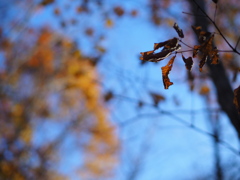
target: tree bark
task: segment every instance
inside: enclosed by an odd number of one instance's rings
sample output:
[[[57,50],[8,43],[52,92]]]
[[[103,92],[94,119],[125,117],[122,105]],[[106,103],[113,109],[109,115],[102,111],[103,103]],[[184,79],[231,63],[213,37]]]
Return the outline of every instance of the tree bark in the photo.
[[[227,76],[225,69],[222,63],[220,62],[219,64],[215,65],[211,65],[209,61],[208,61],[207,65],[209,69],[211,78],[215,87],[217,96],[218,102],[223,112],[224,111],[225,112],[238,135],[239,140],[240,138],[240,115],[239,115],[235,106],[233,103],[234,94],[231,86],[230,81]],[[209,23],[210,23],[208,19],[207,19],[196,5],[194,1],[206,12],[205,4],[205,0],[189,0],[190,5],[192,13],[197,15],[192,17],[194,17],[194,22],[195,22],[194,26],[201,26],[203,30],[208,30]]]

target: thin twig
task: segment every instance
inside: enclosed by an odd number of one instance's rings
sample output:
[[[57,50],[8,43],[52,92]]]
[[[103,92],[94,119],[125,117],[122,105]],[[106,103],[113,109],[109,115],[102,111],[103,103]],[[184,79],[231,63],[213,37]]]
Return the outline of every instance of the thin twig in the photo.
[[[187,12],[182,11],[184,12],[181,13],[186,14],[192,16],[207,17],[204,15],[200,15],[194,14]]]
[[[169,111],[163,110],[162,110],[154,105],[154,104],[146,102],[147,103],[143,102],[143,104],[149,106],[149,107],[153,107],[157,110],[159,114],[167,115],[177,121],[189,128],[190,128],[202,134],[209,136],[213,138],[215,138],[214,134],[208,132],[198,127],[191,123],[190,123],[184,119],[181,118],[177,116],[173,113]],[[222,145],[226,148],[233,152],[235,154],[239,156],[240,156],[240,152],[231,145],[223,140],[220,139],[219,138],[218,143]],[[124,122],[119,123],[123,126],[125,126],[128,124],[132,121],[135,121],[139,116],[143,117],[144,116],[154,116],[154,117],[158,114],[154,113],[149,113],[145,114],[140,114],[131,118]],[[135,102],[139,102],[139,100],[134,98],[131,98],[126,96],[120,95],[116,95],[115,93],[114,97],[118,97],[123,98],[127,100]]]
[[[240,36],[239,36],[236,44],[235,48],[236,50],[239,43],[240,39]]]
[[[216,3],[216,5],[214,15],[214,23],[216,19],[217,7],[218,7]]]
[[[179,40],[181,43],[188,47],[192,49],[195,49],[193,48],[187,44],[185,43],[181,40]]]

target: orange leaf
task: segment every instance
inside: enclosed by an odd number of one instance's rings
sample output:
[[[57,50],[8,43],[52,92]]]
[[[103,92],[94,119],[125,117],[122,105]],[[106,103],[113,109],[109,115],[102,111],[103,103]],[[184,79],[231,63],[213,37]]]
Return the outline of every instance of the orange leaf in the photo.
[[[203,85],[200,90],[199,93],[202,95],[208,95],[210,91],[210,89],[207,85]]]
[[[169,87],[170,86],[174,83],[170,82],[170,80],[168,76],[168,75],[171,70],[176,56],[173,56],[169,61],[167,65],[161,68],[162,70],[162,74],[164,86],[165,89],[168,89]]]

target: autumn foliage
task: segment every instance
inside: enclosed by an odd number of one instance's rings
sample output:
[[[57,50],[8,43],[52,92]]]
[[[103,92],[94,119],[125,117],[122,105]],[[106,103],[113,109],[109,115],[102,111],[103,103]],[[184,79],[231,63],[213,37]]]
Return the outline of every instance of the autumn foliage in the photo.
[[[1,158],[0,167],[0,174],[1,178],[14,180],[27,179],[60,179],[65,177],[54,169],[48,168],[47,163],[56,163],[59,153],[58,149],[69,135],[73,136],[79,147],[79,151],[84,152],[83,165],[79,169],[79,175],[86,178],[99,177],[110,177],[117,161],[118,143],[114,125],[108,120],[108,112],[104,105],[103,97],[98,82],[100,78],[92,58],[84,57],[74,44],[64,37],[46,28],[38,31],[29,28],[28,35],[33,41],[11,42],[6,39],[2,39],[1,46],[5,55],[7,67],[1,70],[1,74],[0,78],[1,84],[0,104],[1,109],[0,118],[1,119],[0,134],[2,139],[0,153]],[[45,141],[35,147],[35,134],[43,123],[51,121],[55,124],[64,124],[63,129],[55,139],[51,141]],[[20,42],[22,47],[28,47],[23,51],[19,52],[16,57],[15,54]],[[51,100],[54,96],[58,97],[55,101],[56,105],[53,107]],[[39,159],[39,163],[31,162],[32,157]]]

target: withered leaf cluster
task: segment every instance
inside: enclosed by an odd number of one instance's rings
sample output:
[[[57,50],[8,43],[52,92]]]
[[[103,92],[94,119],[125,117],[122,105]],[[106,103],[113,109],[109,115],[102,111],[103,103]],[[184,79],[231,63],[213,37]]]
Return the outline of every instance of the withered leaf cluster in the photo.
[[[181,49],[181,45],[179,43],[179,39],[175,37],[173,38],[163,42],[155,43],[154,44],[153,50],[139,53],[141,54],[140,60],[153,62],[157,62],[163,60],[169,56],[174,52],[175,52]],[[172,68],[174,60],[176,56],[176,55],[170,59],[167,65],[161,68],[162,70],[162,76],[165,90],[166,89],[167,89],[173,84],[170,80],[168,76],[168,75]],[[175,29],[178,34],[180,38],[184,38],[184,35],[182,29],[180,29],[176,22],[173,27]],[[156,50],[160,49],[161,48],[160,52],[155,53]],[[188,65],[189,66],[190,66],[189,62]]]
[[[185,64],[186,69],[190,71],[192,69],[193,63],[193,58],[197,57],[198,53],[199,54],[201,55],[201,59],[199,63],[199,69],[201,73],[203,67],[209,58],[211,60],[211,64],[218,64],[219,57],[218,53],[218,49],[213,45],[214,35],[214,33],[207,32],[202,30],[201,26],[192,26],[193,31],[194,31],[198,38],[199,45],[195,45],[193,48],[193,53],[191,58],[191,56],[187,58],[185,58],[182,54],[182,58]],[[179,39],[175,37],[173,38],[163,42],[155,43],[154,44],[153,50],[139,53],[141,54],[140,60],[153,62],[157,62],[163,60],[175,52],[177,55],[177,51],[181,49],[181,44],[179,44]],[[167,89],[173,84],[170,80],[168,76],[172,68],[176,55],[170,59],[167,65],[161,68],[162,70],[162,76],[165,89]],[[180,28],[177,23],[174,23],[173,27],[177,33],[180,38],[184,38],[184,36],[183,32]],[[159,48],[163,48],[160,50],[161,51],[156,53],[155,51],[161,49]]]
[[[211,64],[218,64],[219,57],[218,53],[218,49],[215,47],[213,45],[214,34],[202,30],[201,26],[192,26],[192,28],[197,36],[198,38],[198,43],[199,41],[200,45],[195,45],[194,47],[193,54],[193,58],[196,57],[199,51],[202,53],[202,57],[200,62],[199,65],[199,70],[202,71],[202,68],[205,64],[208,59],[212,60],[211,61]]]
[[[179,39],[175,37],[172,39],[170,39],[166,41],[158,43],[154,43],[154,46],[152,51],[143,52],[139,53],[143,56],[140,57],[141,60],[153,62],[157,62],[162,60],[166,58],[173,53],[173,52],[178,50],[181,49],[181,45],[177,43],[179,43]],[[169,86],[173,84],[170,80],[168,76],[168,75],[171,70],[174,60],[176,56],[175,56],[171,58],[167,65],[161,68],[162,70],[162,76],[165,89],[168,89]],[[153,53],[160,48],[161,48],[163,49],[159,52],[157,53]]]

